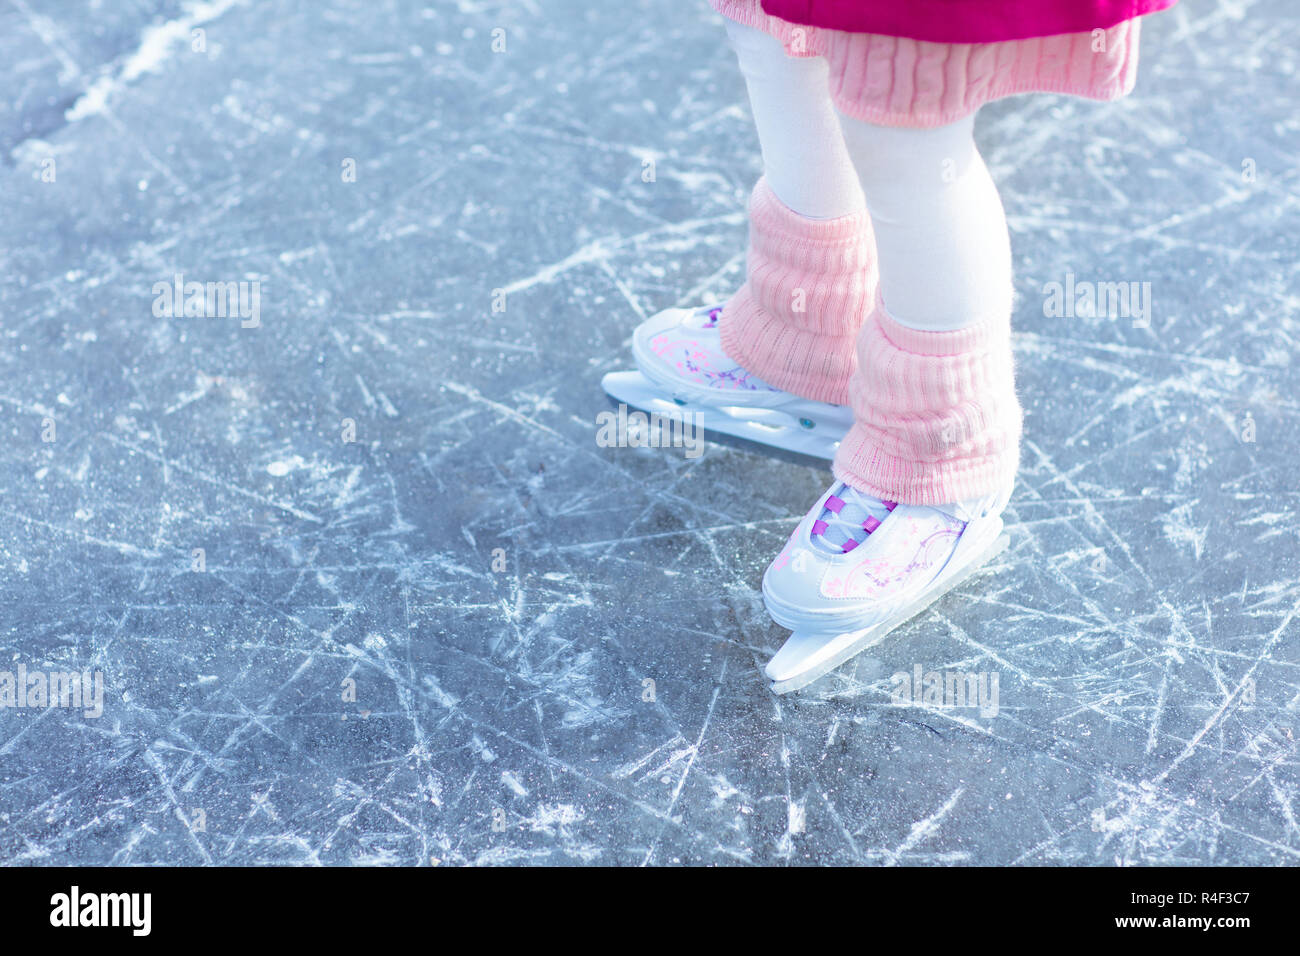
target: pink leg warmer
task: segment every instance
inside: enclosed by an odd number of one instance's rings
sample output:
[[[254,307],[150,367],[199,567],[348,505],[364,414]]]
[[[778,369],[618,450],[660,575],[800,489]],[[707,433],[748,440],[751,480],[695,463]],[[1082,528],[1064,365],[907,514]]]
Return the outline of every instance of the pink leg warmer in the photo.
[[[834,463],[835,476],[853,487],[885,499],[911,504],[939,505],[994,493],[1013,481],[1018,463],[1022,414],[1014,388],[1009,316],[990,318],[952,331],[926,331],[907,328],[888,316],[879,297],[858,338],[858,370],[849,390],[856,423],[842,443]]]
[[[747,281],[725,305],[719,323],[722,346],[729,357],[770,384],[808,399],[847,405],[850,381],[857,363],[854,342],[877,294],[876,254],[868,212],[822,220],[802,217],[783,204],[763,179],[759,180],[752,195]]]

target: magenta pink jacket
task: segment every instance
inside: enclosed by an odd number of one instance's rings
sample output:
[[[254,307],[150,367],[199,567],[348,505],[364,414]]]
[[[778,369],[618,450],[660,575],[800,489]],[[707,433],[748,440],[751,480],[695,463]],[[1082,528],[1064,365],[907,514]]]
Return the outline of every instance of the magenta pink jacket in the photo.
[[[762,11],[788,22],[855,33],[873,33],[941,43],[980,43],[1087,32],[1097,28],[1108,28],[1128,19],[1170,8],[1178,0],[762,0]]]

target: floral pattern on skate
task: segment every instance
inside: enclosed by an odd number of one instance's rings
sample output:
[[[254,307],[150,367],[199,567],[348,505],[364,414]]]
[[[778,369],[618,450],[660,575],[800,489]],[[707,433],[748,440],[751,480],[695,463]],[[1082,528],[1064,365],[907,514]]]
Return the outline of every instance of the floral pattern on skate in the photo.
[[[723,351],[716,331],[720,308],[709,310],[703,322],[693,327],[688,323],[655,336],[649,343],[651,350],[663,361],[674,368],[680,377],[698,385],[724,390],[751,391],[779,391],[728,358]],[[713,333],[704,337],[684,337],[697,332]]]
[[[863,600],[886,598],[904,591],[913,575],[924,575],[926,583],[939,572],[953,552],[966,525],[960,520],[939,512],[934,512],[934,520],[921,522],[912,517],[907,518],[906,536],[899,539],[887,554],[865,555],[862,560],[831,570],[821,582],[821,595],[830,598]]]

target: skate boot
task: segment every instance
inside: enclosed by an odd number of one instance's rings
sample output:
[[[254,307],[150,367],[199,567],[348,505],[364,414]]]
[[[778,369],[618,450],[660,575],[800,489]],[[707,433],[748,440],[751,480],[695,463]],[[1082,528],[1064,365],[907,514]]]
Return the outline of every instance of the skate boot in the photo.
[[[763,577],[764,602],[774,621],[794,632],[765,668],[775,694],[800,689],[879,641],[967,578],[1008,546],[1001,516],[1011,490],[974,501],[938,507],[905,505],[878,499],[837,481],[812,507]]]
[[[648,319],[635,330],[632,350],[638,370],[607,373],[601,385],[612,398],[656,414],[696,414],[702,428],[829,460],[833,458],[840,442],[852,424],[851,408],[805,399],[771,386],[727,357],[722,348],[718,326],[721,305],[694,309],[668,309]]]

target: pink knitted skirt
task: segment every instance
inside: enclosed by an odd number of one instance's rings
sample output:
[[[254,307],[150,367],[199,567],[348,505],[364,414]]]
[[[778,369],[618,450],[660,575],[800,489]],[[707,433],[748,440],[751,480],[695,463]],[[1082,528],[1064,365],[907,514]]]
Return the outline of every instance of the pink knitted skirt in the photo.
[[[1116,99],[1133,90],[1137,71],[1140,19],[1127,20],[1103,30],[981,43],[941,43],[868,33],[855,33],[791,23],[763,12],[759,0],[709,0],[716,11],[733,20],[758,29],[780,40],[790,55],[825,57],[830,69],[830,93],[837,108],[847,116],[877,125],[923,127],[942,126],[967,116],[984,103],[1005,96],[1036,91],[1074,94],[1100,100]]]

